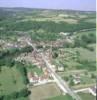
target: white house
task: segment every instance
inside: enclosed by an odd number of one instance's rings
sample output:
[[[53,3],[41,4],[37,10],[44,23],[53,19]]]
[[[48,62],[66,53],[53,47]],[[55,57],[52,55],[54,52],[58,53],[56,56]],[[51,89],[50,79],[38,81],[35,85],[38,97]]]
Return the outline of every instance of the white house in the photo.
[[[63,66],[59,66],[58,69],[58,71],[64,71],[64,67]]]
[[[74,84],[76,85],[81,83],[81,80],[78,78],[74,78],[76,79],[73,79]]]

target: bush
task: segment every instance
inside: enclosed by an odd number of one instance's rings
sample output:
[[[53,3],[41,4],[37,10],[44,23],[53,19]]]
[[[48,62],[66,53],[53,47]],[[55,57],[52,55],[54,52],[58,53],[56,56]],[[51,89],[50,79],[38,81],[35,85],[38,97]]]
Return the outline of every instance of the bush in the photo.
[[[31,92],[26,89],[24,89],[20,91],[18,95],[18,97],[27,97]]]

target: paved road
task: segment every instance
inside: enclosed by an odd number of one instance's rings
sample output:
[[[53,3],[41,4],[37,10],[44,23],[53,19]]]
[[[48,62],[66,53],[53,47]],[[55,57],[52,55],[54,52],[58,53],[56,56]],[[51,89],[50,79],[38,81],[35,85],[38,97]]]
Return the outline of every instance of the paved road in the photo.
[[[58,74],[54,72],[52,68],[52,65],[46,60],[45,55],[44,55],[41,53],[42,58],[45,63],[47,67],[50,71],[52,75],[52,76],[60,88],[64,93],[68,93],[71,97],[72,96],[73,99],[76,100],[81,100],[81,99],[74,91],[70,89],[67,83],[58,75],[56,75]],[[35,47],[31,42],[27,41],[28,45],[32,46],[35,51],[38,52],[38,51]]]
[[[74,100],[81,100],[81,98],[75,93],[73,92],[75,91],[72,91],[64,80],[52,70],[52,65],[49,63],[48,62],[45,58],[46,57],[42,54],[41,54],[43,59],[46,64],[48,69],[49,69],[52,74],[53,77],[56,81],[59,86],[63,91],[63,92],[67,93],[66,92],[71,95]]]

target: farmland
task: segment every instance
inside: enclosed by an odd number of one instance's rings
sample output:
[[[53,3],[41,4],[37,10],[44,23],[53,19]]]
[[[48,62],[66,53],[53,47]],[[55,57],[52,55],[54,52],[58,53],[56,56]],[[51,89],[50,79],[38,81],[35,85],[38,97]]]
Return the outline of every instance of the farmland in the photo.
[[[20,74],[16,68],[10,68],[12,69],[5,67],[7,66],[3,66],[3,67],[0,72],[0,96],[5,95],[9,95],[13,93],[18,92],[27,87],[26,86],[24,83],[23,83],[21,74]],[[17,99],[21,100],[27,100],[27,98],[25,97],[21,97],[19,98],[14,100],[19,100]]]
[[[51,84],[48,84],[40,86],[32,87],[32,90],[31,90],[33,94],[29,97],[32,98],[35,100],[45,99],[48,98],[53,97],[59,95],[61,95],[61,91],[60,90],[57,86],[57,85],[53,83],[49,83]],[[38,93],[38,97],[37,95]],[[42,91],[42,92],[41,93],[41,91]]]
[[[88,93],[79,93],[79,94],[82,98],[84,100],[92,100],[90,99],[95,100],[95,97]]]
[[[46,99],[49,100],[74,100],[68,95],[64,95],[66,96],[60,96],[54,97],[50,99]]]

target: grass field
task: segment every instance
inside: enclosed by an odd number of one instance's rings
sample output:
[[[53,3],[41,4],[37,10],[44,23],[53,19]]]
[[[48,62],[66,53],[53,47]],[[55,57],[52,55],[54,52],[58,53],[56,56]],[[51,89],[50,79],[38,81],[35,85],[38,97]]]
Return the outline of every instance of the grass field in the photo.
[[[57,86],[56,84],[52,83],[44,85],[41,86],[33,87],[32,87],[31,91],[32,93],[30,97],[31,99],[29,100],[43,100],[47,98],[50,98],[55,97],[61,95],[61,91],[60,90]]]
[[[94,19],[90,19],[84,20],[87,22],[95,23],[96,22],[96,18]]]
[[[15,67],[11,68],[10,68],[3,66],[2,67],[0,74],[0,94],[3,95],[4,94],[5,95],[15,92],[13,91],[18,91],[24,88],[25,86],[22,81],[22,77],[20,73],[19,73]]]
[[[87,35],[91,33],[92,33],[96,34],[96,30],[92,29],[94,30],[91,30],[83,32],[79,32],[75,35],[78,36]]]
[[[79,93],[79,95],[82,99],[83,100],[96,100],[96,97],[95,97],[88,93]]]
[[[69,95],[61,96],[63,95],[59,96],[57,96],[46,100],[73,100]]]
[[[80,54],[80,59],[83,60],[95,61],[96,56],[95,45],[94,46],[94,51],[89,51],[88,49],[82,48],[76,48],[77,52],[78,50]]]

